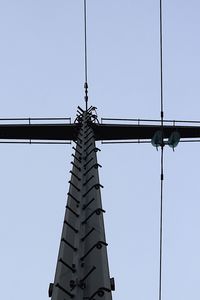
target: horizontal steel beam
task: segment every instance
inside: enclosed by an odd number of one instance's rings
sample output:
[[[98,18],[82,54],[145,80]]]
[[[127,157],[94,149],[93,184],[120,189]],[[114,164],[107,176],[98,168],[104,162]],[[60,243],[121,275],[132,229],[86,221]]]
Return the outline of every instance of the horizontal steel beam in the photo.
[[[161,125],[134,125],[112,124],[94,124],[93,127],[95,135],[95,140],[136,140],[141,139],[145,140],[148,139],[152,139],[152,138],[156,131],[161,130]],[[182,139],[183,138],[200,138],[200,126],[165,126],[164,124],[163,130],[163,134],[164,138],[169,138],[172,132],[178,131]]]
[[[14,124],[0,125],[0,139],[7,140],[34,140],[57,141],[63,141],[76,140],[80,126],[77,122],[73,124]],[[91,127],[94,129],[95,140],[108,140],[112,141],[117,140],[148,140],[152,138],[156,131],[161,129],[161,125],[134,125],[112,124],[97,124],[91,123]],[[163,132],[164,138],[169,138],[172,132],[177,131],[179,132],[181,138],[200,138],[200,126],[168,126],[164,125]]]
[[[0,125],[0,139],[27,140],[45,140],[52,141],[50,140],[59,141],[76,140],[79,128],[79,124],[9,124],[7,125]]]

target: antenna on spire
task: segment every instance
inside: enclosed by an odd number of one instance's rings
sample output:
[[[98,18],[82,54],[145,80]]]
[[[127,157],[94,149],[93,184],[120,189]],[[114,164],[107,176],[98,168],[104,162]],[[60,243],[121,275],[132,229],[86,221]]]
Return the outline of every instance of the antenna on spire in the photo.
[[[86,112],[88,108],[88,80],[87,59],[87,0],[83,0],[84,2],[84,61],[85,77],[85,81],[84,85],[85,93],[85,98],[84,96],[86,107]]]

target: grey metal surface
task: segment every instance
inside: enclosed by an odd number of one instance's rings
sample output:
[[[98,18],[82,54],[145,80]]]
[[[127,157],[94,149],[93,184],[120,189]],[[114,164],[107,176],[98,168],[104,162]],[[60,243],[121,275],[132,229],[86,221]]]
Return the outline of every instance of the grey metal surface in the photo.
[[[88,114],[84,112],[79,120],[81,127],[77,139],[72,170],[66,210],[63,227],[55,277],[54,284],[50,286],[50,295],[52,300],[65,300],[70,299],[85,300],[83,299],[92,300],[101,298],[107,300],[112,300],[111,290],[115,288],[110,279],[107,254],[103,216],[104,211],[102,207],[100,190],[102,186],[99,181],[98,169],[100,166],[97,161],[97,153],[99,150],[95,145],[95,140],[93,131],[90,125],[90,118]]]

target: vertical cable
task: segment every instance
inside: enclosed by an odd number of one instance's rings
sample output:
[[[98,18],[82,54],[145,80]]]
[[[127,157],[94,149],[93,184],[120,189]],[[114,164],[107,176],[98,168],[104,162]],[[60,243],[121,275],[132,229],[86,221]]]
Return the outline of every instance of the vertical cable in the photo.
[[[160,192],[161,190],[160,197],[160,241],[159,258],[159,300],[163,299],[162,298],[162,256],[163,232],[163,190],[164,172],[164,145],[162,145],[161,148],[161,166],[160,183]]]
[[[159,255],[159,300],[163,299],[162,298],[162,266],[163,238],[163,190],[164,170],[164,119],[164,111],[163,90],[163,30],[162,9],[162,0],[159,0],[159,18],[160,38],[160,102],[161,114],[160,112],[161,120],[162,141],[161,150],[161,165],[160,186],[160,228]]]
[[[161,124],[163,125],[164,112],[163,89],[163,29],[162,12],[162,0],[160,0],[159,11],[159,18],[160,36],[160,92],[161,110]]]
[[[84,85],[85,93],[85,97],[86,111],[88,108],[88,74],[87,57],[87,0],[83,0],[84,2],[84,61],[85,77],[85,81]]]

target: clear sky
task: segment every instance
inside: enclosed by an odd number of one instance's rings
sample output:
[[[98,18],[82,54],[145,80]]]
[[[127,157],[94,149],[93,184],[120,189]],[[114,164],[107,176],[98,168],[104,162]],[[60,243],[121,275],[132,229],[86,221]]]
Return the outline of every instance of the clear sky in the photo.
[[[83,105],[84,64],[83,59],[83,0],[0,0],[0,117],[70,117],[74,119],[77,105]],[[0,266],[1,300],[42,300],[47,299],[48,284],[53,281],[67,194],[72,149],[70,145],[63,146],[47,145],[0,145],[1,202],[0,219]],[[159,0],[88,0],[88,38],[89,98],[90,104],[98,107],[99,117],[152,118],[160,118],[159,43]],[[106,232],[111,275],[115,277],[116,290],[113,294],[113,300],[158,300],[159,239],[160,171],[160,154],[150,145],[129,144],[125,145],[99,145],[102,151],[99,155],[99,161],[103,166],[100,176],[104,188],[102,193],[103,207],[106,211],[105,218]],[[200,276],[200,233],[199,159],[200,143],[187,144],[182,143],[175,151],[165,148],[163,260],[163,300],[188,300],[200,298],[199,280]],[[164,103],[165,117],[169,119],[183,119],[200,120],[200,40],[200,20],[199,16],[200,4],[198,0],[163,0],[164,52]]]

